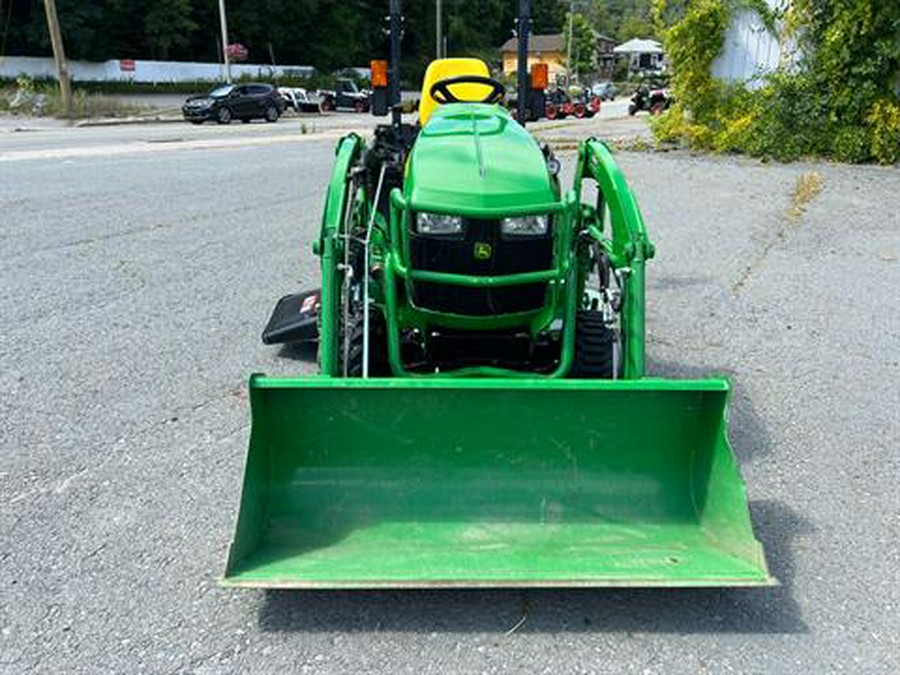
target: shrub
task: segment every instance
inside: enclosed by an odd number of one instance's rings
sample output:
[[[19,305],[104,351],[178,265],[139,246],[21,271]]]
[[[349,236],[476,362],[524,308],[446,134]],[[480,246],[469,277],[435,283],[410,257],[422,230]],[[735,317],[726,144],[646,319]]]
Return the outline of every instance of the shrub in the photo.
[[[838,161],[850,163],[860,163],[871,159],[872,140],[869,131],[863,127],[842,127],[835,133],[833,144],[833,155]]]
[[[893,101],[886,101],[882,100],[874,104],[867,118],[872,130],[871,137],[871,154],[880,162],[884,164],[894,164],[900,161],[900,103]]]
[[[893,3],[879,3],[874,0],[794,0],[782,14],[771,11],[763,0],[653,0],[654,16],[659,25],[669,60],[676,103],[667,115],[653,123],[653,131],[659,141],[678,141],[694,147],[722,152],[737,152],[789,161],[805,156],[825,156],[848,162],[863,162],[873,158],[886,164],[900,161],[900,103],[897,83],[900,79],[900,42]],[[730,85],[714,80],[710,67],[722,48],[724,35],[735,9],[755,9],[769,31],[782,30],[782,38],[793,40],[800,47],[801,59],[769,74],[761,88],[751,91],[741,84]]]

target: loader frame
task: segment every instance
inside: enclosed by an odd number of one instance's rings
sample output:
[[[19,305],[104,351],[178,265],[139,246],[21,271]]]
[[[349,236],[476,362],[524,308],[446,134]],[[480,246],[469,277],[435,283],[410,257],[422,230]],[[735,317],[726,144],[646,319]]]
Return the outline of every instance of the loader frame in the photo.
[[[321,257],[322,299],[320,334],[320,367],[322,375],[339,375],[340,266],[347,237],[344,226],[354,212],[374,223],[369,244],[367,275],[373,265],[383,270],[383,286],[374,285],[373,303],[386,317],[389,365],[395,377],[496,377],[559,378],[569,375],[574,355],[575,315],[582,301],[592,262],[584,244],[597,241],[624,285],[620,316],[624,379],[638,379],[644,375],[645,300],[645,261],[654,255],[638,205],[607,145],[591,137],[579,146],[574,186],[557,201],[540,205],[453,209],[452,214],[475,218],[551,213],[555,217],[553,265],[549,269],[501,276],[479,276],[421,270],[410,268],[408,223],[413,211],[451,212],[446,204],[409,204],[398,187],[390,191],[388,219],[374,208],[375,198],[360,191],[352,195],[352,171],[365,151],[363,139],[352,133],[338,143],[336,161],[327,192],[320,236],[313,249]],[[435,321],[447,327],[474,329],[500,329],[527,321],[533,336],[555,319],[562,319],[561,352],[557,367],[549,374],[486,366],[472,366],[439,373],[414,373],[405,368],[401,358],[401,331]],[[474,287],[496,287],[549,282],[547,298],[540,310],[483,317],[445,313],[416,306],[411,300],[403,301],[397,295],[398,284],[406,285],[405,298],[412,298],[411,285],[415,281]],[[597,183],[597,203],[582,203],[585,181]]]

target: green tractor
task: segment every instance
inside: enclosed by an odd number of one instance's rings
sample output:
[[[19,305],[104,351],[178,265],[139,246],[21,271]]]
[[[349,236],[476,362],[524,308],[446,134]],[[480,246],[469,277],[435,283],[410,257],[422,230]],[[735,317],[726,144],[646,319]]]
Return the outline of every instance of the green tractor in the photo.
[[[394,122],[377,127],[371,143],[352,133],[339,141],[315,252],[321,259],[322,290],[281,299],[263,336],[267,342],[317,341],[320,373],[306,378],[251,377],[252,431],[238,521],[223,584],[276,588],[352,588],[446,586],[746,586],[774,584],[752,530],[742,482],[726,437],[725,409],[730,387],[725,380],[664,380],[644,375],[645,263],[654,255],[638,206],[607,146],[592,138],[579,146],[573,187],[560,186],[558,161],[503,106],[504,88],[476,58],[433,61],[425,77],[418,125]],[[398,102],[394,85],[385,100]]]

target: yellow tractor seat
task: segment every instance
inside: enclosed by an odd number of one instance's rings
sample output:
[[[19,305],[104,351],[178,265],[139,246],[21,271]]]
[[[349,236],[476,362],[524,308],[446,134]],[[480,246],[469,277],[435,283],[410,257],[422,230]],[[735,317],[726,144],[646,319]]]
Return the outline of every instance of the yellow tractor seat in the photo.
[[[425,73],[419,105],[419,122],[422,127],[427,123],[436,108],[440,105],[430,94],[431,87],[437,82],[441,80],[467,75],[490,77],[488,66],[481,60],[476,58],[448,58],[431,61]],[[464,83],[452,86],[452,92],[459,100],[482,101],[490,92],[490,87],[482,84]]]

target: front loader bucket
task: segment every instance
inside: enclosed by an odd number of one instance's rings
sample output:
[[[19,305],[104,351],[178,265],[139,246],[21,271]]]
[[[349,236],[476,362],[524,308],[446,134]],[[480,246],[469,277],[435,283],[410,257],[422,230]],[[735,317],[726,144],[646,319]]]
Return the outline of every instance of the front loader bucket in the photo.
[[[683,381],[659,380],[617,381],[446,379],[356,380],[324,378],[279,379],[256,376],[250,382],[253,424],[238,522],[223,581],[224,585],[281,588],[346,588],[468,586],[745,586],[774,584],[751,526],[745,494],[727,439],[724,418],[729,385],[723,380]]]

